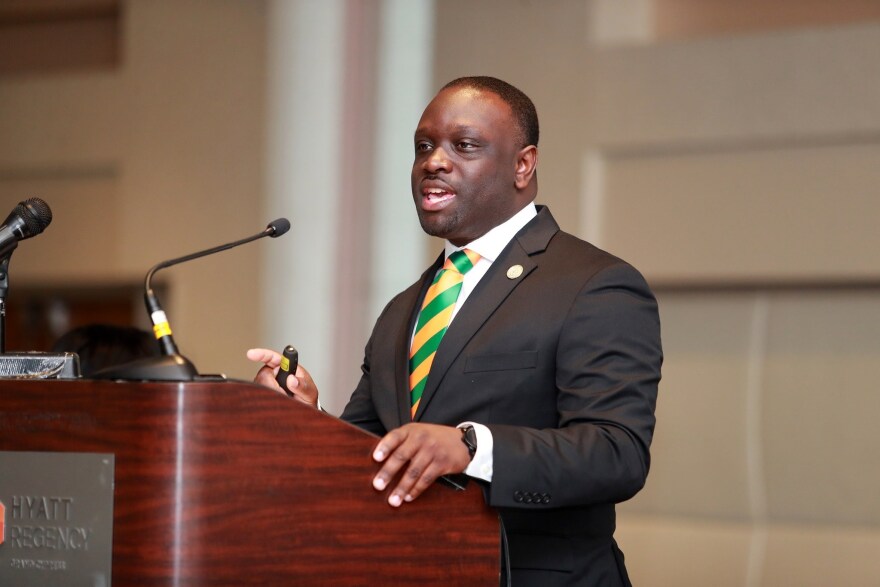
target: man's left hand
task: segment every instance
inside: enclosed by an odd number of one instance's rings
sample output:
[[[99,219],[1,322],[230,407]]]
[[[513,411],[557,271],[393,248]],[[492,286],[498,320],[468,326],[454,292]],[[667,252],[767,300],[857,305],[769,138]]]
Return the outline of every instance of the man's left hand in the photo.
[[[384,464],[372,481],[374,488],[383,491],[401,470],[404,470],[397,485],[389,495],[388,502],[392,507],[399,507],[404,502],[413,501],[431,485],[437,478],[443,475],[464,472],[471,460],[467,447],[462,441],[462,432],[458,428],[424,423],[410,423],[391,431],[380,440],[373,452],[373,460]]]

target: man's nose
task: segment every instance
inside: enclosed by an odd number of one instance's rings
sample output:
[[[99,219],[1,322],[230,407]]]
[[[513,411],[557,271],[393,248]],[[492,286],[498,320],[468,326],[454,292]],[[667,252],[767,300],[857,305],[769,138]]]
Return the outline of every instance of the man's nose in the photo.
[[[450,171],[451,167],[450,159],[445,151],[441,146],[433,149],[425,161],[425,168],[427,172],[436,173],[442,171]]]

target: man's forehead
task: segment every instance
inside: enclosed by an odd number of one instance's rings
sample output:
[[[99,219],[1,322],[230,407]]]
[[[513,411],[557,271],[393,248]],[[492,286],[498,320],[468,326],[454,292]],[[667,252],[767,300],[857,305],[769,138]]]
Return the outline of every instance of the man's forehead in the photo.
[[[435,124],[441,124],[446,128],[458,131],[473,131],[484,129],[487,124],[506,123],[512,119],[512,113],[510,108],[500,97],[493,93],[475,88],[461,87],[442,90],[427,106],[419,122],[416,133]]]
[[[498,95],[493,92],[473,87],[463,86],[443,89],[434,97],[428,107],[429,109],[433,105],[439,104],[448,108],[456,105],[464,107],[478,104],[488,106],[492,108],[499,108],[503,109],[508,105]]]

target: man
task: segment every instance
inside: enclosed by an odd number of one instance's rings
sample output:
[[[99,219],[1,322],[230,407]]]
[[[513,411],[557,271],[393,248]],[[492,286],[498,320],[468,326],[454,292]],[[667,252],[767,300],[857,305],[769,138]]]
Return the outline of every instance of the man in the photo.
[[[464,473],[482,482],[488,503],[500,512],[508,538],[513,585],[629,585],[623,558],[613,538],[616,503],[630,498],[643,486],[647,473],[662,355],[656,301],[640,274],[626,263],[560,230],[547,208],[532,204],[537,194],[538,124],[534,106],[522,92],[498,79],[479,77],[454,80],[442,89],[424,111],[415,134],[412,192],[421,224],[426,233],[447,239],[444,254],[409,288],[392,299],[378,319],[365,352],[362,377],[341,418],[382,436],[372,455],[381,466],[372,483],[382,491],[400,475],[387,500],[395,508],[417,498],[441,475]],[[247,356],[264,364],[255,380],[273,388],[280,357],[273,350],[251,349]],[[299,399],[317,406],[317,391],[308,373],[300,368],[287,384]],[[455,281],[451,307],[438,309],[439,289],[447,277]]]

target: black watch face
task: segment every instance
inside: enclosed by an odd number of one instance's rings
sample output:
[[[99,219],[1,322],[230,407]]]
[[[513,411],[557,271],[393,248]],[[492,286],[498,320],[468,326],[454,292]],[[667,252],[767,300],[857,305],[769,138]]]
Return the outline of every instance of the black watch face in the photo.
[[[475,430],[472,426],[468,426],[462,429],[463,434],[462,439],[468,448],[468,449],[472,457],[475,454],[477,446],[477,442]]]

